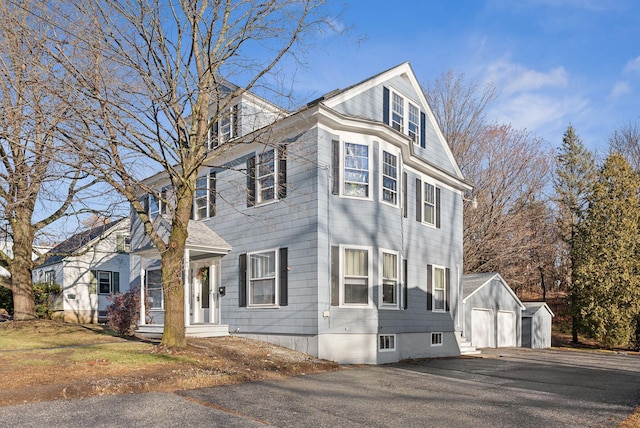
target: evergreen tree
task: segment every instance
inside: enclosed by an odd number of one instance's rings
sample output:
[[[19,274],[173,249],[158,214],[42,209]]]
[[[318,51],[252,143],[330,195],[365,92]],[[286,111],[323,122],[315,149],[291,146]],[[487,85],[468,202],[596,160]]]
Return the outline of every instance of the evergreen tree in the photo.
[[[581,331],[587,335],[598,340],[608,347],[623,346],[635,341],[636,327],[640,306],[640,262],[638,258],[640,246],[640,201],[637,193],[640,188],[640,178],[622,155],[612,153],[606,160],[598,175],[588,199],[589,205],[584,221],[580,226],[577,237],[574,243],[577,257],[574,269],[574,291],[577,297],[576,302],[580,309]]]
[[[572,332],[574,344],[578,341],[579,320],[580,310],[576,300],[576,293],[573,286],[574,280],[574,268],[576,256],[575,245],[579,223],[583,220],[587,205],[586,198],[596,174],[594,154],[585,148],[581,140],[576,134],[573,127],[569,125],[563,136],[562,144],[557,159],[557,166],[554,179],[555,200],[557,209],[557,228],[560,239],[563,244],[560,260],[560,269],[563,273],[561,281],[569,291],[568,300],[569,309],[572,317]]]

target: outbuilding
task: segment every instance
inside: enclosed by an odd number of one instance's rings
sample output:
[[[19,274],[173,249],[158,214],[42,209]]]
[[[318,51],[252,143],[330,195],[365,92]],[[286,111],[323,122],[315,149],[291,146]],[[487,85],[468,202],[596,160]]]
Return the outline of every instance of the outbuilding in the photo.
[[[547,348],[551,347],[551,330],[553,313],[547,304],[543,302],[524,302],[523,304],[525,307],[522,314],[522,347],[533,348]]]
[[[472,345],[478,348],[489,347],[515,347],[521,345],[522,320],[522,311],[526,308],[499,273],[493,273],[472,274],[463,276],[463,296],[464,336],[467,340],[471,340]]]

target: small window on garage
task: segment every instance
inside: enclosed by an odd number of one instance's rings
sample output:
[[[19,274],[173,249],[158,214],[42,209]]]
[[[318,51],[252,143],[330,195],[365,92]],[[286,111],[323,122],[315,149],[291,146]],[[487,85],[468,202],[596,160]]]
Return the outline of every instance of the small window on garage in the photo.
[[[440,332],[433,332],[435,333],[431,333],[431,346],[442,346],[443,344],[443,334]]]
[[[379,350],[382,351],[395,351],[396,349],[396,335],[379,335]]]

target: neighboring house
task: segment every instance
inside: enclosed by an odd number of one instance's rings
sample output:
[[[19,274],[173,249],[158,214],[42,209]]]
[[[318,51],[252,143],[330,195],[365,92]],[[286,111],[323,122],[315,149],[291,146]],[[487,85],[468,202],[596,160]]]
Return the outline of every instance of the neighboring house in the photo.
[[[33,270],[33,281],[57,284],[62,288],[62,312],[54,315],[70,322],[97,322],[106,320],[106,307],[110,304],[108,297],[115,292],[126,292],[129,288],[130,257],[129,252],[130,221],[127,217],[76,234],[51,249],[42,264]]]
[[[53,247],[41,245],[34,245],[32,249],[32,258],[34,261],[49,251]],[[9,258],[13,258],[13,242],[6,240],[0,240],[0,251],[6,254]],[[0,265],[0,278],[10,278],[10,272],[4,267]]]
[[[535,348],[547,348],[551,347],[551,333],[553,313],[547,304],[543,302],[524,302],[525,309],[522,315],[522,347]]]
[[[522,329],[522,314],[525,307],[503,278],[497,273],[485,273],[464,275],[462,281],[463,287],[464,327],[463,336],[471,341],[472,345],[478,348],[489,347],[515,347],[521,345]]]
[[[462,218],[464,195],[472,187],[465,182],[409,64],[404,63],[348,88],[331,92],[291,114],[247,92],[236,99],[215,126],[208,144],[212,156],[199,173],[185,257],[185,319],[187,335],[237,334],[268,341],[341,363],[385,363],[410,358],[460,355],[463,326],[462,301],[463,231]],[[141,285],[150,303],[150,321],[143,318],[140,333],[161,334],[164,308],[159,271],[159,256],[149,243],[136,215],[132,215],[132,288]],[[158,228],[167,228],[160,194],[170,199],[171,188],[166,177],[159,173],[145,181],[157,189],[157,194],[141,195]],[[228,139],[244,143],[226,146]]]

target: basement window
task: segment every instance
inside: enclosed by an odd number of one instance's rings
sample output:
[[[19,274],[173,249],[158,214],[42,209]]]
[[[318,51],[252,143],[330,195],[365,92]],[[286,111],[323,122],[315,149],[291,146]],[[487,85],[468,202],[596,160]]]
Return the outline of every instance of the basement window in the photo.
[[[382,351],[395,351],[396,349],[396,335],[379,335],[379,350]]]

